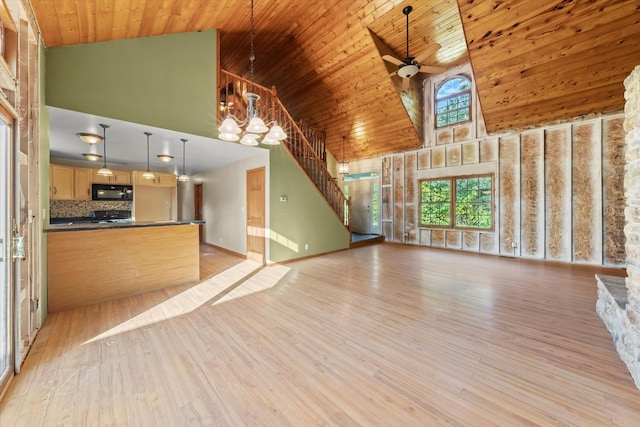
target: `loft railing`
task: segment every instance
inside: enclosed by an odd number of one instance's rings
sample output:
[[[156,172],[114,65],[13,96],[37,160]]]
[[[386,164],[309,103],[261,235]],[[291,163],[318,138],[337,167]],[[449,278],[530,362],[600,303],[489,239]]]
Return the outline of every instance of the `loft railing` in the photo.
[[[304,131],[291,117],[278,98],[275,87],[270,89],[251,82],[239,76],[224,70],[220,70],[218,123],[222,122],[228,112],[243,120],[246,115],[247,99],[243,96],[247,92],[253,92],[259,95],[260,99],[257,104],[258,113],[265,122],[276,120],[288,136],[281,144],[297,162],[322,195],[344,225],[349,231],[349,203],[339,186],[326,168],[326,152],[324,146],[324,136],[308,127],[303,125]],[[315,142],[311,144],[307,135]],[[322,144],[319,143],[322,136]]]

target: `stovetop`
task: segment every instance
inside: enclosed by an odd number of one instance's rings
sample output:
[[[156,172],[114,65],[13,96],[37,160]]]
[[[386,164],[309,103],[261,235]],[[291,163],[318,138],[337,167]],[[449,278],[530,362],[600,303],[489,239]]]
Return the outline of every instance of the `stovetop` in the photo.
[[[100,210],[96,211],[91,211],[91,220],[98,223],[105,222],[132,222],[131,214],[131,210]]]

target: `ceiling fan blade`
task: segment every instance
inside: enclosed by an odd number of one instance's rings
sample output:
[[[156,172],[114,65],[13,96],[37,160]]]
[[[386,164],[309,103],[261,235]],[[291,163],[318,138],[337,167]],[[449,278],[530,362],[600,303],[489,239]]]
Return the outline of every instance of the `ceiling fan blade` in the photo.
[[[424,65],[420,67],[419,71],[423,73],[435,74],[439,74],[444,72],[448,69],[444,67],[434,66]]]
[[[435,53],[441,46],[440,44],[434,43],[435,44],[430,44],[429,48],[421,53],[421,54],[417,55],[414,59],[419,63],[424,59],[433,53]]]
[[[399,66],[403,64],[403,61],[400,60],[390,55],[385,55],[381,57],[383,58],[382,59],[395,65]]]
[[[410,78],[402,78],[402,82],[401,89],[403,91],[408,89],[409,87],[410,82]]]

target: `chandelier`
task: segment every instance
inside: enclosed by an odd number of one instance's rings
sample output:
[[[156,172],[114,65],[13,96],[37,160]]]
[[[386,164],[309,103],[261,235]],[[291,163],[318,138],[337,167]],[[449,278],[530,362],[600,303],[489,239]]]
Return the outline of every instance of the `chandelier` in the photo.
[[[256,146],[260,142],[266,145],[278,145],[282,140],[286,139],[286,135],[281,127],[275,121],[268,124],[272,125],[270,129],[259,116],[257,108],[257,103],[260,98],[258,94],[254,92],[254,64],[255,60],[254,47],[254,2],[251,0],[251,10],[250,55],[251,91],[244,95],[248,102],[246,112],[246,116],[244,120],[240,120],[234,116],[229,112],[219,128],[219,138],[226,141],[238,141],[242,144],[252,146]],[[246,126],[244,133],[242,128]],[[262,141],[258,141],[261,137]]]

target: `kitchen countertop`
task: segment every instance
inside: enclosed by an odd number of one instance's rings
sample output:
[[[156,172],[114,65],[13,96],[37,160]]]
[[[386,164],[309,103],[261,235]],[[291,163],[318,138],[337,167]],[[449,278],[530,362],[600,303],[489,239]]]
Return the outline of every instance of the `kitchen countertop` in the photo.
[[[132,228],[180,225],[204,224],[204,221],[192,220],[183,220],[177,221],[167,220],[165,221],[135,222],[113,223],[90,223],[78,222],[80,223],[67,222],[60,224],[51,224],[47,227],[45,227],[43,231],[49,233],[53,232],[76,231],[96,230],[107,229]]]

